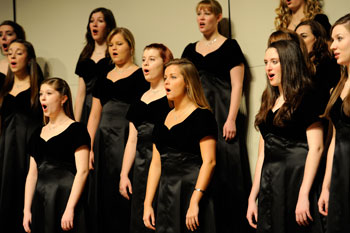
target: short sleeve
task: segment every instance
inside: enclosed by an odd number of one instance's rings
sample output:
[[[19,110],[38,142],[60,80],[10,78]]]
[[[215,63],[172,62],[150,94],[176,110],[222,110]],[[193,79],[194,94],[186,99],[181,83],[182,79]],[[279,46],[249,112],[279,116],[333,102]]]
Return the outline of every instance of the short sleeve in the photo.
[[[75,122],[74,130],[74,133],[71,134],[72,138],[72,142],[74,142],[74,148],[77,149],[82,146],[87,146],[89,149],[90,151],[91,145],[91,140],[85,124],[79,122]]]
[[[236,66],[244,62],[245,61],[243,53],[237,41],[233,39],[227,39],[229,40],[227,52],[230,54],[229,60],[229,64],[230,68],[231,69]]]
[[[126,115],[126,119],[131,122],[135,125],[135,123],[137,120],[139,115],[140,115],[138,110],[140,107],[138,103],[138,101],[133,103],[130,106]]]
[[[207,110],[203,110],[202,109],[201,114],[199,114],[196,120],[196,127],[195,131],[197,132],[196,134],[198,141],[199,141],[205,137],[210,136],[216,139],[217,141],[218,134],[218,130],[217,123],[214,116],[211,111]]]
[[[105,81],[104,79],[106,78],[100,78],[99,80],[98,78],[92,90],[92,96],[96,98],[101,99],[101,93],[103,86],[103,82]]]
[[[303,99],[298,110],[301,115],[300,118],[301,123],[304,127],[306,129],[312,124],[321,120],[320,116],[323,112],[324,108],[324,105],[320,104],[318,98],[316,98],[320,95],[317,95],[315,91],[314,91],[307,93]]]
[[[75,72],[75,74],[79,76],[79,77],[83,77],[84,66],[84,62],[81,60],[81,56],[80,56],[76,65]]]
[[[34,130],[34,131],[31,135],[29,139],[28,144],[26,148],[27,148],[27,154],[28,154],[34,157],[36,155],[38,143],[38,139],[39,139],[42,128],[43,127],[38,127],[38,128]]]

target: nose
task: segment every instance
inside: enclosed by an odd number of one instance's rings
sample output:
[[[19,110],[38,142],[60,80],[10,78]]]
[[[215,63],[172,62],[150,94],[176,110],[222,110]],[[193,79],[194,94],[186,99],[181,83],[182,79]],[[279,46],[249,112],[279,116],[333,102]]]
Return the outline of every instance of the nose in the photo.
[[[334,40],[331,45],[330,48],[331,50],[335,50],[336,46],[336,44],[335,40]]]

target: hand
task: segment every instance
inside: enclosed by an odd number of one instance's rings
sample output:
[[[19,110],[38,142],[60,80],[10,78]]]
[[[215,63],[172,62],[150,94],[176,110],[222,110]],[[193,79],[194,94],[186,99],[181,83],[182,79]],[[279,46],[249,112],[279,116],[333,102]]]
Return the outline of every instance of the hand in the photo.
[[[119,186],[119,191],[122,196],[128,200],[130,200],[129,195],[128,197],[128,193],[132,194],[132,186],[130,181],[128,177],[129,176],[121,176]]]
[[[89,163],[89,170],[94,170],[94,153],[92,149],[90,150]]]
[[[32,222],[32,216],[31,212],[24,212],[23,223],[23,225],[25,232],[30,233],[31,231],[30,226]]]
[[[236,136],[236,125],[235,121],[230,120],[226,120],[226,121],[223,127],[223,136],[226,141],[228,141],[232,139]]]
[[[256,229],[257,228],[257,224],[256,224],[258,220],[257,205],[255,201],[250,201],[249,199],[248,203],[248,207],[246,217],[251,227],[252,227]]]
[[[196,230],[199,225],[198,216],[199,212],[199,208],[198,204],[190,204],[190,205],[187,211],[186,218],[186,225],[187,229],[192,231]]]
[[[302,195],[304,196],[299,195],[298,201],[297,203],[295,212],[296,216],[296,222],[301,226],[305,226],[309,225],[309,223],[308,219],[310,219],[312,222],[313,220],[313,219],[310,213],[309,204],[310,206],[308,196]]]
[[[328,211],[329,197],[329,189],[322,189],[318,203],[319,212],[323,215],[326,216],[328,215]]]
[[[61,226],[64,231],[67,231],[72,229],[73,227],[74,211],[74,209],[66,209],[62,217],[61,222]]]
[[[155,220],[154,211],[152,206],[144,206],[144,212],[143,217],[144,225],[148,228],[154,230],[155,230]]]

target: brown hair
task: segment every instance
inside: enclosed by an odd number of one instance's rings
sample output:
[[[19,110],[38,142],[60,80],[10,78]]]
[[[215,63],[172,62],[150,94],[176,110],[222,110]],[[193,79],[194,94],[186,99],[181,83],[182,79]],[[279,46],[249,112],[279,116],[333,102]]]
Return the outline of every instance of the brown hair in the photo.
[[[181,58],[183,59],[176,59],[172,60],[165,65],[165,68],[174,65],[178,66],[183,77],[186,85],[187,87],[187,94],[190,100],[194,102],[197,107],[204,109],[210,109],[210,107],[205,97],[200,80],[200,77],[198,72],[194,64],[187,59],[185,58]],[[173,105],[173,103],[170,104]]]
[[[282,127],[284,126],[285,122],[291,119],[293,113],[298,107],[306,91],[311,85],[311,81],[309,71],[303,58],[302,52],[299,46],[295,41],[290,40],[281,40],[272,43],[268,48],[275,48],[278,52],[281,69],[281,81],[285,102],[278,111],[273,121],[273,124]],[[259,111],[255,118],[255,127],[266,121],[267,114],[273,107],[277,99],[280,95],[278,88],[273,86],[267,81],[267,86],[263,93],[261,101],[261,106]]]
[[[295,31],[290,30],[286,28],[282,28],[282,29],[276,31],[271,34],[268,40],[268,47],[274,42],[281,40],[291,40],[296,42],[299,46],[303,54],[304,59],[309,70],[311,75],[315,75],[316,70],[313,64],[310,59],[305,42],[304,41]]]
[[[161,58],[162,58],[164,65],[169,62],[169,61],[173,59],[173,55],[169,48],[164,45],[165,44],[157,43],[152,43],[152,44],[145,46],[144,51],[148,49],[154,49],[158,50]]]
[[[9,47],[14,43],[18,43],[22,44],[25,48],[27,53],[27,72],[29,73],[30,77],[31,98],[30,99],[31,107],[32,107],[37,103],[38,91],[39,82],[41,81],[42,77],[39,76],[39,66],[37,65],[35,51],[33,46],[30,42],[19,39],[17,39],[11,42]],[[14,83],[14,74],[11,69],[9,69],[5,80],[2,88],[0,92],[0,109],[1,109],[3,102],[4,97],[12,90]]]
[[[329,117],[330,111],[337,99],[340,95],[344,87],[345,83],[349,77],[348,71],[349,67],[343,66],[341,66],[341,77],[331,96],[329,101],[326,107],[325,112],[322,116],[330,119]],[[343,25],[350,33],[350,14],[347,14],[336,21],[333,25],[331,29],[331,33],[335,27],[339,25]],[[344,100],[342,106],[344,112],[346,116],[350,116],[350,96],[348,93]]]
[[[41,83],[41,87],[44,84],[46,84],[50,86],[58,92],[59,92],[61,96],[67,96],[67,100],[65,101],[63,105],[63,109],[66,115],[70,118],[74,120],[75,120],[73,110],[72,100],[70,88],[67,82],[60,78],[54,77],[45,80]],[[49,121],[49,118],[45,116],[44,117],[44,122],[46,125]]]
[[[104,38],[106,40],[107,37],[111,30],[116,27],[116,22],[113,14],[111,10],[101,7],[93,10],[90,14],[88,19],[87,30],[85,37],[86,39],[86,44],[81,53],[79,60],[83,60],[89,58],[90,58],[95,48],[95,42],[91,34],[90,25],[89,27],[91,18],[94,13],[100,12],[102,13],[104,17],[104,21],[106,22],[106,26]],[[106,56],[108,56],[108,53],[106,49]]]
[[[210,12],[211,12],[216,16],[222,14],[222,8],[219,2],[215,0],[203,0],[199,2],[196,7],[196,11],[197,11],[203,8],[208,8]]]

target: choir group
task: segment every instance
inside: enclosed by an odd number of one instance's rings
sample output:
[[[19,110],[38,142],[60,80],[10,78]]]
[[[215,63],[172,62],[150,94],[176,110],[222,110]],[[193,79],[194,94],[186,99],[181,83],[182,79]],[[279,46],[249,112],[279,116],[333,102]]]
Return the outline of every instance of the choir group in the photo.
[[[187,45],[180,58],[174,58],[170,49],[163,44],[153,43],[144,47],[141,68],[135,62],[135,40],[131,31],[126,28],[117,26],[113,13],[104,7],[94,9],[89,15],[86,34],[86,44],[81,53],[75,71],[79,80],[74,106],[69,85],[61,78],[44,78],[32,44],[26,40],[25,32],[20,25],[12,21],[5,21],[0,24],[1,51],[5,57],[0,63],[0,232],[30,232],[51,233],[64,231],[94,233],[110,232],[131,233],[151,232],[166,233],[198,232],[217,233],[238,233],[261,232],[286,233],[308,232],[317,233],[350,232],[350,141],[347,134],[350,130],[350,14],[343,16],[331,26],[318,0],[280,0],[275,21],[276,31],[269,36],[264,58],[266,77],[266,88],[262,94],[260,108],[255,118],[255,127],[261,133],[254,176],[251,178],[245,139],[245,118],[240,109],[246,65],[245,59],[238,42],[219,33],[219,23],[222,19],[222,8],[216,0],[202,0],[196,5],[197,23],[203,38]]]

